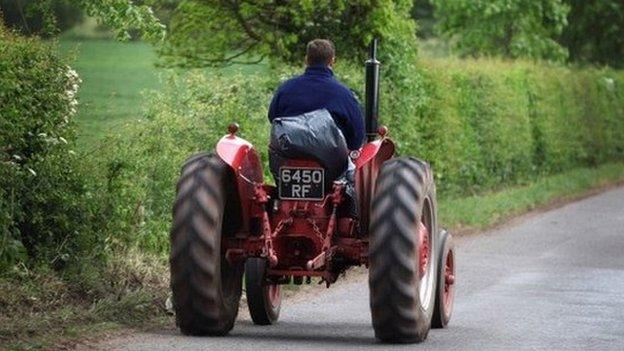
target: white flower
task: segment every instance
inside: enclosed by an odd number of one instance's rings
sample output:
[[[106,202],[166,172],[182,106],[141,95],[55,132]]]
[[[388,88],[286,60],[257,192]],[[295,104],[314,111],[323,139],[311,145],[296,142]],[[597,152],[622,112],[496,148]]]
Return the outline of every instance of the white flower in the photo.
[[[34,176],[37,176],[37,173],[32,169],[28,167],[25,168]]]
[[[604,80],[607,90],[611,91],[611,92],[615,90],[615,82],[613,78],[605,77]]]
[[[18,155],[12,155],[12,156],[14,159],[19,161],[23,159]]]

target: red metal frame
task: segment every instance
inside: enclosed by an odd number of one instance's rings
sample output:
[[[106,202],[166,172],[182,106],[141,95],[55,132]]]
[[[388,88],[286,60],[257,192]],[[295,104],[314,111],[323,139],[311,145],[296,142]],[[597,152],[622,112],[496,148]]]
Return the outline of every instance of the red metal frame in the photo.
[[[235,176],[242,213],[242,225],[241,232],[245,235],[249,233],[250,219],[258,215],[259,209],[255,207],[260,203],[253,200],[257,193],[257,187],[263,183],[263,174],[260,159],[252,144],[245,140],[236,136],[237,126],[231,124],[230,129],[230,134],[222,137],[216,146],[216,153],[222,160],[230,166]]]
[[[230,134],[223,137],[216,146],[216,152],[231,168],[235,176],[242,213],[242,225],[237,235],[222,239],[223,249],[229,261],[242,261],[249,257],[262,257],[267,259],[269,264],[267,275],[272,282],[287,282],[292,277],[321,277],[329,287],[348,266],[368,264],[368,243],[367,232],[370,202],[374,191],[374,185],[382,163],[393,156],[395,148],[393,142],[385,136],[388,129],[379,128],[381,139],[368,143],[358,152],[351,154],[356,167],[356,189],[360,206],[359,220],[339,216],[339,208],[343,202],[345,182],[334,181],[330,189],[321,201],[307,201],[281,200],[277,198],[277,189],[273,186],[263,184],[261,163],[257,153],[249,142],[236,136],[237,126],[233,125],[229,127]],[[289,160],[285,166],[320,167],[314,160]]]

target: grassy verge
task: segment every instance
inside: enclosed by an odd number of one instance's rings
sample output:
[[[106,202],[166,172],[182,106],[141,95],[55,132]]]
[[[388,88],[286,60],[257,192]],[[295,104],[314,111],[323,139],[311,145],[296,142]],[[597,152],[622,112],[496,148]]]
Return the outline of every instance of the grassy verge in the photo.
[[[27,269],[20,266],[0,279],[0,350],[21,350],[66,349],[79,341],[83,343],[121,328],[142,328],[171,324],[171,317],[165,313],[165,302],[168,292],[168,271],[166,258],[151,256],[135,250],[119,253],[103,266],[93,266],[86,260],[80,264],[80,271],[64,272],[62,276],[56,272],[45,269]]]
[[[24,270],[13,274],[12,278],[0,280],[0,349],[13,350],[59,348],[70,346],[78,341],[84,342],[121,328],[147,328],[157,326],[172,326],[173,319],[165,313],[164,304],[168,291],[166,259],[131,251],[119,255],[102,268],[76,273],[69,280],[49,271],[40,272]],[[624,181],[624,163],[612,163],[593,168],[583,168],[544,178],[527,185],[475,196],[451,199],[441,199],[439,212],[442,223],[456,232],[463,233],[487,228],[499,224],[512,217],[537,208],[542,208],[572,200],[595,191]]]
[[[440,199],[439,216],[441,223],[459,233],[466,233],[484,229],[502,223],[512,217],[535,209],[544,208],[560,203],[567,202],[586,195],[589,191],[624,182],[624,163],[611,163],[592,168],[580,168],[540,179],[526,186],[513,187],[499,191],[474,196],[450,199]]]

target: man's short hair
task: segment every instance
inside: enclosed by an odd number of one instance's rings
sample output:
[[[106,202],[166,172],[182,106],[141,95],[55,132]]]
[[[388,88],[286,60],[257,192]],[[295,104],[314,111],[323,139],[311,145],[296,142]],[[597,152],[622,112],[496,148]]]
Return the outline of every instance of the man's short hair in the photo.
[[[311,66],[318,65],[325,65],[329,64],[331,59],[335,57],[335,51],[333,43],[329,40],[323,39],[314,39],[307,44],[306,53],[307,60],[307,64]]]

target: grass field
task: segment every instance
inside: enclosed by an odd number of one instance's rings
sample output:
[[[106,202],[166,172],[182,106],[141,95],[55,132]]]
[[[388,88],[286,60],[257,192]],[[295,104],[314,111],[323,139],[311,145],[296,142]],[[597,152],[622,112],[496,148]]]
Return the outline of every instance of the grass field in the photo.
[[[110,40],[89,40],[85,41],[69,40],[60,40],[60,47],[61,51],[73,58],[73,66],[83,80],[79,93],[80,104],[77,119],[79,127],[79,145],[87,145],[105,134],[112,128],[119,128],[122,123],[140,115],[142,103],[142,92],[151,89],[158,89],[158,70],[154,65],[156,56],[149,44],[141,43],[123,43]]]
[[[139,117],[144,103],[144,93],[151,90],[158,90],[161,77],[167,73],[167,69],[155,67],[157,56],[153,48],[148,44],[140,42],[121,42],[105,39],[85,39],[65,38],[60,40],[60,49],[63,54],[69,56],[73,62],[72,66],[79,74],[83,81],[79,94],[80,105],[77,117],[78,127],[78,141],[80,146],[88,149],[90,145],[109,132],[117,128],[123,128],[123,124]],[[219,71],[226,74],[231,72],[240,71],[250,74],[267,71],[267,66],[263,64],[254,65],[232,66]],[[211,72],[217,72],[214,68]]]

